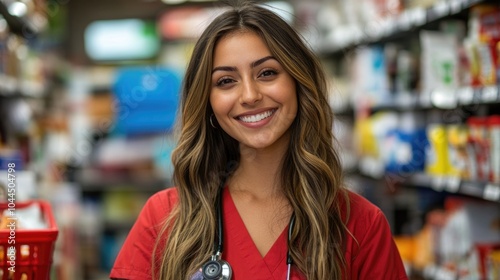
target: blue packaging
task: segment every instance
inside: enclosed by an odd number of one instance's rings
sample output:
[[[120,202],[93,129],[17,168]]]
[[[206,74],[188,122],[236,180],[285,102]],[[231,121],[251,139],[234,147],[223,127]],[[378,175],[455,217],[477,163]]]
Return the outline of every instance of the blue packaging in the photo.
[[[147,67],[125,68],[118,70],[115,82],[113,86],[113,92],[117,98],[113,108],[116,121],[115,132],[119,134],[131,135],[170,132],[173,128],[175,123],[179,101],[179,95],[181,79],[175,70],[166,68],[153,66]]]

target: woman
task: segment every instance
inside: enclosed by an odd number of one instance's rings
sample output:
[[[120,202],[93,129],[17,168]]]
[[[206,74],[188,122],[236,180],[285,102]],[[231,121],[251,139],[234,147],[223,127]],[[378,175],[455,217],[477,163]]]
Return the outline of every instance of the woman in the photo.
[[[215,19],[199,37],[186,72],[182,94],[182,113],[180,138],[173,156],[175,187],[160,192],[150,198],[128,236],[111,273],[111,279],[227,279],[209,274],[218,273],[221,268],[234,279],[407,279],[398,251],[394,244],[387,221],[380,210],[361,197],[348,191],[343,185],[341,164],[333,145],[332,125],[333,117],[328,101],[325,78],[317,59],[293,29],[278,16],[263,7],[247,4],[228,11]]]

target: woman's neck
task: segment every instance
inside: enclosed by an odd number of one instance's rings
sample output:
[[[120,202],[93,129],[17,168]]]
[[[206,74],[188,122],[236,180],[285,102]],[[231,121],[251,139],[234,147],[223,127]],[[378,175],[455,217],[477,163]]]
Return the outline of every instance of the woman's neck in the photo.
[[[228,184],[231,191],[249,195],[255,199],[266,199],[275,196],[282,196],[282,190],[280,174],[282,166],[282,162],[285,152],[284,150],[280,151],[265,151],[248,148],[241,148],[240,153],[241,155],[238,167],[229,180]]]

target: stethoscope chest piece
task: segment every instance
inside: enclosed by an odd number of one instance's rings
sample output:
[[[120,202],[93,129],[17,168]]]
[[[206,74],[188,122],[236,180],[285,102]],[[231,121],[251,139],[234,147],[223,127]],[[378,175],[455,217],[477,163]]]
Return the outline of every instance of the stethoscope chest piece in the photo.
[[[207,280],[230,280],[232,276],[232,271],[230,266],[226,261],[222,260],[217,260],[213,258],[209,261],[203,265],[202,270],[203,278]]]

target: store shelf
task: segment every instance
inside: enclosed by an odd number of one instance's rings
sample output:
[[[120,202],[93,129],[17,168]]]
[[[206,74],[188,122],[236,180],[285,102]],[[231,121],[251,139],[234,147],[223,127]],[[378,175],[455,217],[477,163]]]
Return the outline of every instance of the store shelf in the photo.
[[[432,177],[425,174],[414,174],[408,178],[407,183],[417,186],[426,186],[438,191],[445,191],[449,193],[454,193],[466,195],[490,201],[499,202],[500,204],[500,184],[497,184],[488,182],[484,182],[461,180],[460,178],[448,177]]]
[[[446,92],[438,92],[438,91],[427,94],[413,94],[404,98],[395,98],[383,104],[378,104],[371,107],[371,111],[410,111],[437,109],[451,110],[466,106],[475,105],[481,105],[500,104],[500,84],[483,87],[464,87],[454,90]],[[340,112],[352,112],[354,109],[350,106],[344,106]]]
[[[496,183],[475,181],[462,180],[456,177],[438,176],[430,176],[424,173],[420,173],[408,174],[410,173],[393,174],[385,173],[383,169],[383,163],[374,159],[363,159],[360,160],[357,172],[363,176],[376,180],[384,180],[389,183],[409,186],[430,188],[439,192],[443,191],[448,193],[464,195],[500,203],[500,184]]]
[[[318,53],[327,54],[341,53],[346,50],[359,45],[364,45],[387,40],[407,34],[411,37],[416,29],[420,29],[429,24],[447,17],[467,11],[470,7],[483,2],[496,2],[484,0],[443,0],[429,8],[416,8],[405,10],[398,15],[379,20],[375,22],[366,23],[363,27],[358,28],[350,26],[346,26],[344,31],[341,26],[338,31],[343,36],[331,36],[332,39],[321,42],[316,46]]]
[[[426,187],[431,188],[437,191],[445,191],[449,193],[456,193],[483,199],[500,203],[500,184],[497,183],[462,180],[456,177],[438,176],[433,176],[423,173],[403,173],[397,174],[389,173],[385,173],[384,168],[384,163],[377,159],[365,157],[359,160],[357,169],[355,172],[360,174],[365,177],[371,178],[377,180],[384,180],[391,183],[420,187]]]
[[[75,178],[76,182],[81,186],[81,190],[85,192],[102,192],[116,190],[143,191],[144,192],[155,192],[172,186],[170,179],[151,176],[141,176],[114,174],[106,174],[93,170],[83,170],[76,173]]]

